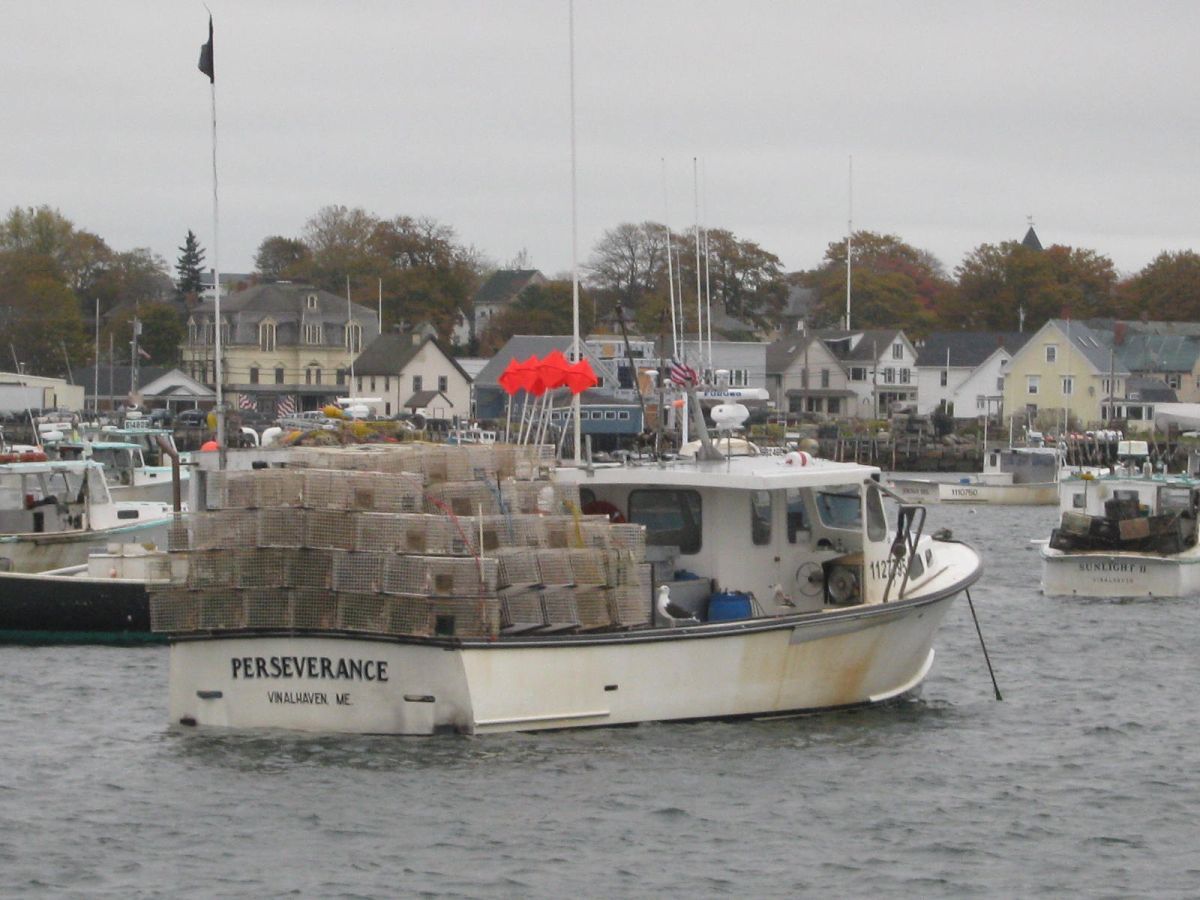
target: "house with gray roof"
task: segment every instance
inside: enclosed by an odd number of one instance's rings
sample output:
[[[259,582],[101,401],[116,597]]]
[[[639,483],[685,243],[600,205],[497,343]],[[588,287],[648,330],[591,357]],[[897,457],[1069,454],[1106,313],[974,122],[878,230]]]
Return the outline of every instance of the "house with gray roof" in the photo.
[[[471,378],[455,359],[444,350],[431,329],[419,327],[411,331],[396,331],[378,336],[354,361],[350,397],[375,401],[370,404],[378,413],[390,417],[403,410],[438,419],[468,418],[471,414]]]
[[[813,333],[794,332],[786,334],[766,347],[767,389],[777,411],[795,415],[803,413],[832,417],[851,416],[858,410],[857,395],[848,385],[848,372],[827,345]]]
[[[824,330],[815,332],[838,360],[847,374],[847,385],[854,394],[844,415],[859,418],[885,418],[894,408],[915,406],[917,400],[916,363],[917,351],[901,329],[868,329],[864,330]]]
[[[286,282],[259,284],[229,295],[221,301],[222,381],[228,400],[273,415],[284,409],[295,411],[319,408],[347,394],[351,360],[380,334],[376,310],[308,285]],[[198,304],[187,319],[187,337],[181,348],[184,370],[196,380],[215,388],[215,304],[211,299]]]
[[[482,336],[490,324],[492,319],[510,305],[529,287],[545,285],[548,280],[536,269],[502,269],[494,272],[480,285],[472,300],[473,316],[473,337]]]
[[[1004,378],[1013,353],[1024,345],[1030,334],[1017,332],[979,332],[951,331],[932,333],[917,343],[917,413],[926,415],[940,410],[958,419],[965,420],[1000,411],[1002,405]]]

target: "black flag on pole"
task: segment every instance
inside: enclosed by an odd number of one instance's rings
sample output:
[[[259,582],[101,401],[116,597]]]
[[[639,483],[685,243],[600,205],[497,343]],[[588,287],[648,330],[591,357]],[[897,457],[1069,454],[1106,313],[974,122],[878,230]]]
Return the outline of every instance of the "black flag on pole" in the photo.
[[[207,43],[202,45],[198,66],[200,71],[208,76],[211,82],[215,84],[214,65],[214,50],[212,18],[210,14],[209,25],[209,34]]]

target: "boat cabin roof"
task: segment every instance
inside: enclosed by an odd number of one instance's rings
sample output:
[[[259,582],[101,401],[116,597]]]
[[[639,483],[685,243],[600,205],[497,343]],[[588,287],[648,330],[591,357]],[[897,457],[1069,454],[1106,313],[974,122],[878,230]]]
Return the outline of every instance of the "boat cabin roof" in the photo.
[[[809,488],[861,482],[879,475],[878,467],[812,458],[804,465],[788,462],[786,456],[762,456],[758,457],[736,457],[726,460],[700,462],[687,460],[629,465],[611,464],[597,465],[592,468],[561,467],[555,471],[555,479],[584,486],[591,484],[636,485],[704,488],[724,488],[740,490],[777,490],[789,488]]]

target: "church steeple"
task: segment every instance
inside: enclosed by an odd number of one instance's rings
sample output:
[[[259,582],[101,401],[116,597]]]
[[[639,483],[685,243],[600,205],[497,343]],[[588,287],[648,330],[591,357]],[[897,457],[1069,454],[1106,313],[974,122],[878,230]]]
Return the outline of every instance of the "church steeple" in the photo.
[[[1021,242],[1022,245],[1032,250],[1040,251],[1044,249],[1033,227],[1033,216],[1028,216],[1029,227],[1024,237]]]

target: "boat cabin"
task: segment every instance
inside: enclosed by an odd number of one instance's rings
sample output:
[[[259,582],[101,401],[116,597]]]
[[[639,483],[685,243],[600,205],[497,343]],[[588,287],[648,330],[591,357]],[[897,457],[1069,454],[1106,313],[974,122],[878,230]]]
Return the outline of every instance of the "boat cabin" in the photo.
[[[617,466],[559,470],[555,477],[578,482],[583,513],[606,514],[614,521],[625,521],[646,526],[647,560],[652,566],[655,591],[666,585],[672,602],[701,620],[715,618],[709,607],[730,593],[745,597],[750,609],[727,618],[782,614],[896,599],[904,584],[921,580],[930,561],[915,553],[907,553],[902,541],[909,539],[913,548],[924,517],[922,509],[907,507],[900,539],[892,536],[882,491],[873,468],[814,460],[798,467],[782,457],[756,457],[713,462],[684,462],[639,468]],[[912,561],[907,565],[894,562],[905,555]]]
[[[0,465],[0,534],[37,534],[78,530],[84,526],[88,504],[109,504],[110,496],[100,468],[86,463],[36,462]]]
[[[1196,544],[1200,517],[1200,482],[1187,478],[1109,476],[1072,478],[1061,485],[1061,518],[1059,526],[1052,533],[1049,545],[1052,549],[1067,551],[1103,550],[1132,550],[1148,552],[1174,553]]]
[[[1045,447],[998,448],[988,451],[985,457],[980,482],[987,484],[1043,484],[1057,482],[1062,462],[1062,453],[1058,449]]]

